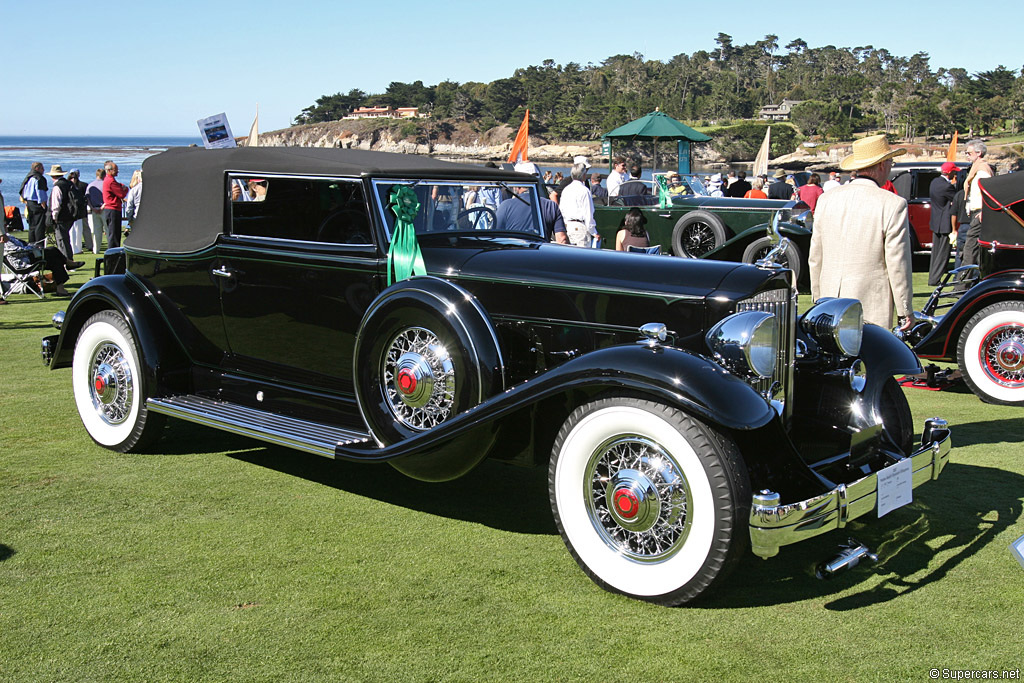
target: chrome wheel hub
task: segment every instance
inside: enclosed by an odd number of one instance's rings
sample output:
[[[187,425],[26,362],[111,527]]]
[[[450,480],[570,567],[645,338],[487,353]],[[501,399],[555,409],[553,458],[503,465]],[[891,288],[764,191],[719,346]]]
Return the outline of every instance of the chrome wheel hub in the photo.
[[[1012,387],[1019,387],[1024,386],[1024,327],[1016,325],[1005,325],[996,328],[987,334],[981,345],[982,359],[982,365],[990,379],[1003,386]]]
[[[420,430],[428,429],[442,422],[449,417],[453,410],[455,391],[455,370],[450,354],[437,337],[427,329],[415,327],[400,332],[391,342],[384,354],[382,373],[385,397],[392,412],[398,421],[413,429]]]
[[[96,350],[90,368],[90,390],[93,407],[102,420],[109,424],[120,424],[126,420],[130,412],[133,396],[133,384],[131,370],[126,358],[119,347],[108,343],[101,346]]]
[[[657,444],[641,436],[621,436],[602,444],[592,455],[587,466],[584,493],[591,521],[605,543],[624,556],[639,562],[659,562],[668,559],[683,546],[690,527],[690,489],[677,462]]]

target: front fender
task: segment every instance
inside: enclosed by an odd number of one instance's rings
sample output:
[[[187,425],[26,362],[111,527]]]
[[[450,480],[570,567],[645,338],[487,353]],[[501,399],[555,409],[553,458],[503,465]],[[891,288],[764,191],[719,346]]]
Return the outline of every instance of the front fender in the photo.
[[[60,334],[54,348],[50,369],[68,367],[72,364],[76,340],[86,321],[94,314],[104,310],[116,310],[123,316],[130,328],[140,352],[147,393],[152,394],[160,387],[166,387],[168,391],[185,391],[185,372],[173,373],[188,367],[187,359],[167,327],[147,291],[134,279],[121,275],[106,275],[91,280],[77,290],[66,311]]]
[[[898,374],[915,374],[923,371],[917,356],[913,350],[887,330],[875,324],[868,323],[863,326],[863,336],[860,357],[867,366],[869,383],[876,377],[881,381]]]
[[[1024,299],[1024,271],[1014,270],[996,273],[980,281],[964,294],[945,314],[939,323],[914,347],[914,351],[922,358],[947,361],[956,361],[958,341],[964,327],[974,314],[986,306],[1003,301]]]
[[[622,345],[598,350],[571,360],[489,399],[433,429],[385,447],[377,447],[371,442],[339,446],[335,452],[338,458],[375,462],[415,458],[422,479],[443,480],[461,476],[489,454],[479,446],[495,440],[491,438],[500,425],[510,421],[514,424],[552,416],[533,414],[537,407],[548,400],[571,396],[588,397],[611,391],[633,395],[642,395],[677,407],[727,431],[758,430],[776,419],[776,414],[767,402],[745,383],[711,361],[675,348]],[[540,448],[551,447],[546,443],[533,445]]]

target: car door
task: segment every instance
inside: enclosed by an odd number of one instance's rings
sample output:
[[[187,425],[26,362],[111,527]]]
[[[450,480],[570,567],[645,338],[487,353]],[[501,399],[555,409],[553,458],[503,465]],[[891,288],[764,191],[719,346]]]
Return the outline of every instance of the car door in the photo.
[[[233,175],[229,181],[238,188],[231,202],[230,234],[221,239],[214,276],[220,282],[224,323],[230,351],[225,362],[227,369],[252,377],[266,378],[294,386],[352,394],[352,352],[358,327],[365,310],[380,290],[385,262],[375,244],[361,179]]]

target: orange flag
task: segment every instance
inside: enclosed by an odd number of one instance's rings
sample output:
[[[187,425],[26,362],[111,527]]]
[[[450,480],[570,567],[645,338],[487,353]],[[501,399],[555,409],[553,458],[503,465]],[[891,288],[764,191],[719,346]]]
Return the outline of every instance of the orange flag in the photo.
[[[946,158],[948,162],[955,162],[956,160],[958,137],[958,131],[955,131],[949,147],[947,151]]]
[[[527,109],[523,120],[510,151],[508,162],[528,161],[528,147],[529,109]]]

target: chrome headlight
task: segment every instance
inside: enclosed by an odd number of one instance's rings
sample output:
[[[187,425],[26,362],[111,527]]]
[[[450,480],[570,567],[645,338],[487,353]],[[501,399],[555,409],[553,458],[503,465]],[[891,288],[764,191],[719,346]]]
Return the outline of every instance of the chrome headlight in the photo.
[[[801,323],[804,330],[809,334],[821,345],[830,351],[848,356],[857,356],[860,352],[863,335],[863,312],[861,303],[856,299],[835,298],[819,300],[804,316]]]
[[[811,229],[813,224],[813,213],[809,210],[805,210],[791,216],[789,222],[796,224],[808,229]]]
[[[773,375],[778,354],[778,344],[777,323],[774,315],[763,311],[745,311],[728,316],[712,327],[706,335],[706,341],[716,359],[721,361],[728,369],[746,374],[754,374],[762,378],[767,378]]]

